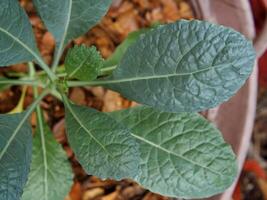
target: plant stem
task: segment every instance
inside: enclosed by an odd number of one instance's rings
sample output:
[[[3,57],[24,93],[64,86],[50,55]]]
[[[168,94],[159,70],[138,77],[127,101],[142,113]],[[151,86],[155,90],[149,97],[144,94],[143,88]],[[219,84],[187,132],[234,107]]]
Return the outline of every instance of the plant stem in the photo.
[[[12,80],[14,79],[0,79],[0,85],[3,84],[18,85],[26,85],[37,86],[41,84],[36,80],[32,80],[28,79],[29,80],[25,80],[21,79],[23,80],[16,79]]]
[[[96,80],[94,81],[67,81],[67,85],[70,87],[89,86],[96,86],[103,85],[111,83],[116,82],[116,80]],[[110,72],[113,72],[117,67],[117,65],[113,65],[115,66],[106,67],[101,69],[100,71],[100,75],[108,75],[112,73]]]
[[[117,65],[112,66],[106,67],[105,67],[100,70],[100,75],[108,75],[112,73],[117,67]]]
[[[97,86],[101,85],[101,83],[97,81],[67,81],[68,88],[69,87],[75,87],[90,86]]]
[[[110,80],[106,79],[106,80],[97,79],[99,80],[89,81],[67,81],[67,83],[68,87],[72,87],[89,86],[100,86],[104,85],[111,84],[119,83],[129,81],[129,79],[124,79]]]
[[[35,78],[34,77],[36,73],[36,72],[33,62],[28,62],[29,71],[29,75],[31,78]]]
[[[49,89],[46,89],[39,95],[38,96],[28,109],[27,112],[27,113],[29,116],[38,105],[44,97],[48,95],[49,93]]]
[[[66,77],[67,75],[67,73],[61,73],[56,75],[58,76],[56,77]]]
[[[38,64],[42,67],[40,68],[44,68],[43,69],[47,74],[49,78],[52,82],[56,80],[57,80],[57,76],[55,74],[48,66],[43,60],[39,58],[37,61],[38,61]]]
[[[102,73],[111,72],[118,67],[116,66],[118,65],[112,65],[114,66],[106,67],[103,68],[99,71]]]
[[[20,72],[11,72],[13,71],[5,73],[9,76],[7,77],[12,77],[17,78],[15,77],[20,78],[25,77],[28,75],[26,73]]]
[[[39,130],[40,138],[41,138],[41,142],[43,157],[43,162],[45,170],[44,171],[44,179],[47,180],[47,172],[48,168],[47,159],[46,151],[45,136],[44,129],[43,118],[43,114],[40,105],[37,105],[36,108],[37,122]],[[36,73],[34,66],[30,63],[29,62],[30,72],[31,76],[34,77]],[[33,89],[34,98],[37,99],[38,99],[38,87],[36,86],[34,86]],[[45,193],[46,195],[48,191],[47,184],[45,184]]]

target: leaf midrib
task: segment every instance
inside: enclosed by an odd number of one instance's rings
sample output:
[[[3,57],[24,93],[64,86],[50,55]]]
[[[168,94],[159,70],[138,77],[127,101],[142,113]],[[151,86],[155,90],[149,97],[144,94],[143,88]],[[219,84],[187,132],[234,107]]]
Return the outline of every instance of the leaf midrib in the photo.
[[[37,108],[38,121],[40,130],[40,134],[42,149],[43,156],[44,172],[43,171],[44,175],[44,190],[45,200],[48,200],[48,177],[47,175],[48,169],[46,147],[46,145],[44,133],[44,127],[42,119],[40,107]]]
[[[90,57],[91,56],[90,52],[89,55],[87,55],[85,59],[80,63],[78,67],[73,70],[69,76],[72,78],[84,65]]]
[[[113,155],[109,153],[109,151],[102,145],[100,141],[98,141],[98,139],[93,136],[90,130],[88,130],[86,126],[84,126],[82,122],[78,117],[75,112],[71,107],[71,106],[68,101],[67,98],[64,102],[66,103],[66,105],[68,108],[70,112],[73,116],[74,118],[77,122],[88,134],[105,152],[112,158],[113,158]]]
[[[60,42],[58,53],[56,56],[57,56],[56,60],[58,60],[60,55],[61,55],[62,50],[63,50],[67,34],[69,28],[71,15],[72,11],[72,6],[73,2],[72,0],[68,0],[70,1],[69,3],[69,7],[67,15],[67,19],[64,29],[61,41]]]
[[[32,50],[30,47],[25,44],[19,39],[15,36],[1,27],[0,26],[0,31],[2,32],[11,38],[19,44],[31,54],[39,63],[43,63],[43,62],[39,56],[33,51]]]
[[[208,71],[212,69],[216,69],[218,68],[222,69],[227,68],[231,66],[231,64],[229,64],[229,66],[225,64],[219,64],[221,65],[216,65],[203,69],[191,72],[183,73],[168,74],[162,75],[147,76],[137,77],[130,78],[118,79],[104,81],[95,81],[103,84],[118,83],[125,82],[136,81],[145,80],[154,79],[165,78],[176,77],[183,76],[194,75],[203,72]]]
[[[133,133],[130,134],[137,139],[154,147],[155,148],[159,149],[165,152],[166,153],[173,155],[180,158],[181,159],[182,159],[192,164],[200,167],[212,172],[213,173],[214,173],[220,176],[222,176],[224,175],[220,173],[211,169],[206,167],[207,166],[203,166],[191,160],[190,160],[183,156],[176,153],[172,152],[167,149],[164,148],[159,145],[152,142],[148,140]]]

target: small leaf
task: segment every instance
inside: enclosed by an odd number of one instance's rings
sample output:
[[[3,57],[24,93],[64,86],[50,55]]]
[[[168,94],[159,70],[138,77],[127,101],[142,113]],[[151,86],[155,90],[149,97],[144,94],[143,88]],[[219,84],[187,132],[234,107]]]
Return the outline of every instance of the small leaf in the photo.
[[[23,188],[25,186],[30,168],[31,157],[32,143],[32,139],[31,126],[28,120],[29,111],[18,114],[6,115],[0,115],[0,200],[19,200],[22,194]]]
[[[237,167],[234,154],[230,146],[225,143],[219,131],[211,124],[197,113],[169,113],[157,111],[148,107],[137,107],[131,109],[110,113],[111,116],[131,130],[132,136],[135,137],[140,147],[141,158],[139,175],[134,179],[139,183],[153,192],[159,193],[163,195],[188,199],[195,198],[204,198],[221,192],[231,185],[235,178],[237,173]]]
[[[33,2],[36,7],[38,12],[48,29],[54,36],[56,40],[57,46],[57,59],[58,59],[66,44],[71,40],[80,36],[84,34],[98,22],[104,16],[108,9],[112,1],[113,0],[74,0],[37,0],[33,0]]]
[[[25,12],[20,6],[18,0],[1,0],[0,3],[0,50],[1,48],[0,55],[0,66],[6,66],[23,62],[35,60],[40,60],[39,54],[36,45],[31,25]]]
[[[81,46],[76,46],[68,51],[68,53],[65,61],[65,65],[66,71],[69,77],[72,78],[76,78],[83,81],[88,81],[96,79],[99,74],[100,69],[103,67],[103,60],[100,54],[95,47],[87,47],[83,45]]]
[[[190,21],[182,20],[171,24],[160,26],[145,34],[129,48],[110,79],[106,80],[107,87],[119,92],[124,96],[140,103],[155,107],[164,111],[175,112],[187,112],[203,110],[214,107],[220,103],[227,100],[236,93],[239,88],[243,85],[251,73],[254,63],[255,57],[255,53],[251,42],[247,41],[245,37],[234,30],[206,22],[194,20]]]
[[[138,159],[139,161],[138,147],[133,137],[129,133],[128,129],[118,123],[113,119],[104,113],[102,113],[90,108],[71,104],[65,96],[64,101],[66,112],[66,127],[68,140],[78,160],[81,164],[86,172],[89,174],[95,175],[103,179],[110,178],[118,180],[130,177],[135,176],[138,170]]]
[[[33,140],[33,153],[32,157],[31,170],[29,175],[29,179],[27,183],[23,193],[22,200],[29,200],[33,199],[44,200],[63,200],[68,193],[72,184],[72,170],[66,154],[61,145],[56,142],[51,131],[44,121],[43,116],[38,116],[38,125],[36,133]]]

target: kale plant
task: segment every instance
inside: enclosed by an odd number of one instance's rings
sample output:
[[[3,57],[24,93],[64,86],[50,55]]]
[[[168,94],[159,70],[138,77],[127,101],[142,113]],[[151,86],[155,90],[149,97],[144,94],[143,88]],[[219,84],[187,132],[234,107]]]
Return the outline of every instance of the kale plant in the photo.
[[[36,9],[47,28],[54,36],[56,43],[53,65],[49,67],[41,57],[36,45],[31,25],[24,10],[20,6],[17,0],[0,0],[0,67],[27,62],[29,66],[29,73],[10,79],[2,77],[0,81],[1,85],[26,85],[33,87],[35,100],[25,111],[0,115],[0,200],[42,200],[60,200],[69,192],[73,177],[67,157],[59,144],[54,139],[50,129],[45,122],[40,103],[45,96],[51,94],[62,100],[65,105],[67,138],[78,160],[86,172],[104,179],[120,180],[126,178],[132,179],[151,191],[172,197],[189,198],[204,198],[222,192],[231,185],[237,174],[236,158],[230,146],[226,144],[218,129],[196,112],[214,107],[232,97],[244,83],[251,73],[255,58],[255,53],[251,42],[234,30],[207,22],[195,20],[190,21],[182,20],[166,25],[161,25],[130,34],[129,38],[119,47],[111,58],[104,60],[95,47],[77,46],[69,50],[63,67],[58,67],[62,53],[69,42],[85,33],[99,21],[109,8],[112,0],[33,0]],[[108,113],[104,113],[91,108],[73,104],[68,98],[68,88],[84,86],[101,86],[121,93],[124,97],[142,104],[134,108]],[[29,117],[36,111],[38,125],[33,138]],[[43,69],[37,71],[36,67]]]

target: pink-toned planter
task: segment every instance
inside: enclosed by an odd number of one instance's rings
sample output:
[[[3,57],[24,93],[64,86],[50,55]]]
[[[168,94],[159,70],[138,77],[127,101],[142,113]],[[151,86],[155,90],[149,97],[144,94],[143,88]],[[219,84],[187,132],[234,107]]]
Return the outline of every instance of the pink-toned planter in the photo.
[[[216,108],[209,110],[207,115],[210,120],[213,121],[222,132],[226,141],[231,144],[237,156],[239,168],[239,172],[241,171],[249,146],[252,132],[256,108],[257,90],[257,64],[255,63],[254,71],[246,83],[235,96],[228,101]],[[242,33],[248,38],[252,40],[257,41],[255,45],[256,45],[257,54],[260,55],[264,48],[261,44],[263,40],[261,37],[255,38],[255,31],[252,13],[249,2],[248,0],[237,0],[233,1],[229,0],[191,0],[191,3],[197,17],[201,19],[231,27]],[[222,194],[208,199],[217,200],[230,200],[236,183],[236,181],[229,189]]]

